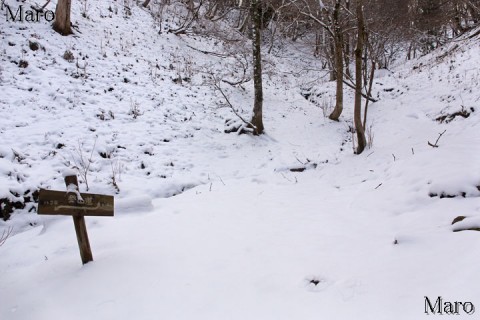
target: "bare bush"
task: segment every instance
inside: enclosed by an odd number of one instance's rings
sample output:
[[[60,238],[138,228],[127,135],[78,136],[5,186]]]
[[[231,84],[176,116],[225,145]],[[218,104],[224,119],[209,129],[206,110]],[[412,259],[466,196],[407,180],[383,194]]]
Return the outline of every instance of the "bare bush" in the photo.
[[[373,147],[374,137],[373,126],[371,123],[366,129],[366,130],[367,148],[371,149]]]
[[[12,234],[13,232],[13,227],[8,227],[7,229],[3,231],[0,237],[0,245],[1,247]]]
[[[71,50],[67,49],[64,53],[62,57],[63,57],[63,59],[71,63],[72,62],[73,62],[75,58],[74,55]]]
[[[143,114],[140,110],[140,106],[138,102],[135,100],[131,100],[130,103],[130,109],[128,114],[131,115],[132,115],[133,119],[135,119],[139,116]]]
[[[324,119],[325,118],[327,118],[332,111],[333,111],[334,107],[333,101],[331,97],[323,97],[319,104],[320,107],[322,111]]]
[[[80,1],[81,5],[81,14],[84,18],[88,18],[88,9],[89,5],[88,4],[88,0],[82,0]]]
[[[76,78],[81,77],[84,81],[86,80],[88,76],[87,71],[88,62],[86,61],[84,61],[83,65],[80,64],[78,59],[77,57],[76,65],[77,71],[75,77]]]
[[[118,185],[118,183],[121,179],[121,174],[123,170],[123,164],[117,159],[111,159],[110,163],[111,169],[111,175],[110,177],[112,186],[114,187],[117,193],[120,193],[120,189]]]
[[[74,164],[74,169],[76,169],[78,173],[83,180],[86,186],[86,191],[89,191],[88,179],[88,175],[90,171],[90,166],[92,162],[93,155],[96,144],[97,139],[95,138],[94,143],[89,156],[84,147],[84,143],[79,140],[78,145],[71,154],[71,158]]]

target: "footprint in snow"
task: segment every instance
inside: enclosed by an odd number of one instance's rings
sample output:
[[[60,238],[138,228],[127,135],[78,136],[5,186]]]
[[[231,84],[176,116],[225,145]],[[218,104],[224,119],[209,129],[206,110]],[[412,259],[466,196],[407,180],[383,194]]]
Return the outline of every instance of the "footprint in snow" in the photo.
[[[306,287],[308,291],[315,292],[319,292],[324,290],[328,287],[329,287],[331,283],[326,279],[322,277],[306,277],[304,281],[305,287]]]

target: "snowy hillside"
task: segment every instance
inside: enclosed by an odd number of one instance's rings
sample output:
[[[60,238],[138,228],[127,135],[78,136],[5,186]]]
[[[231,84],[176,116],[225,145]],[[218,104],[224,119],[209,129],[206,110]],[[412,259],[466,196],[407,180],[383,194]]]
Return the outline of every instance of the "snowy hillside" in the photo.
[[[372,147],[359,156],[352,153],[352,93],[346,89],[346,109],[339,123],[329,121],[314,100],[324,106],[334,99],[334,83],[318,83],[312,71],[299,76],[293,72],[314,63],[308,53],[290,48],[291,56],[266,55],[264,120],[267,134],[259,137],[224,133],[225,121],[235,117],[209,81],[209,75],[236,76],[242,73],[237,60],[201,52],[224,53],[233,49],[215,38],[190,34],[179,36],[163,32],[149,12],[134,4],[128,15],[118,1],[89,2],[87,18],[82,16],[83,5],[74,1],[71,7],[75,36],[61,37],[46,23],[29,24],[0,21],[0,199],[18,207],[7,221],[0,220],[0,233],[13,227],[13,234],[0,248],[0,319],[369,319],[419,319],[433,317],[425,314],[425,298],[469,302],[480,308],[478,231],[452,231],[480,228],[480,38],[476,30],[424,57],[408,62],[401,61],[391,71],[379,70],[373,92],[380,100],[369,107]],[[92,163],[86,176],[90,192],[116,195],[115,218],[86,218],[95,262],[81,265],[71,217],[37,216],[34,191],[43,188],[65,190],[62,172],[80,167],[82,159]],[[248,116],[252,106],[253,86],[251,81],[240,87],[222,85],[230,100]],[[85,180],[80,175],[81,191],[87,191]],[[460,215],[467,218],[452,226],[452,221]],[[474,319],[477,315],[464,314],[456,318]],[[310,100],[301,96],[308,85]]]
[[[118,193],[120,199],[140,195],[152,198],[170,196],[197,185],[232,177],[258,174],[258,170],[266,166],[272,171],[279,166],[298,165],[295,154],[303,152],[302,146],[292,148],[292,144],[306,138],[313,140],[314,133],[310,127],[300,129],[297,136],[291,136],[290,128],[282,128],[274,123],[289,111],[293,111],[294,123],[322,123],[321,115],[298,94],[298,90],[286,90],[302,83],[293,76],[270,76],[268,94],[266,119],[271,137],[257,140],[223,134],[225,120],[235,117],[207,79],[211,73],[220,76],[227,72],[236,73],[236,60],[217,58],[197,51],[214,47],[218,53],[228,49],[213,39],[194,37],[180,37],[165,33],[158,35],[156,26],[149,13],[134,5],[131,15],[124,16],[121,5],[115,1],[91,3],[88,19],[82,18],[80,4],[73,7],[77,34],[71,37],[58,37],[48,24],[27,24],[2,21],[2,75],[2,144],[0,152],[2,156],[2,187],[0,197],[21,202],[39,187],[63,188],[62,170],[77,167],[83,170],[81,159],[93,161],[86,179],[92,192]],[[251,85],[247,84],[243,90],[228,88],[224,89],[236,106],[249,115],[251,107]],[[274,130],[281,135],[290,135],[289,142],[279,138],[273,145],[271,140],[277,137]],[[118,189],[112,186],[112,176],[116,177]],[[321,160],[328,159],[332,154],[321,155]],[[27,61],[28,67],[20,67],[22,61]],[[321,145],[316,140],[315,145],[309,144],[307,148]],[[39,47],[36,51],[31,49],[32,43]],[[268,159],[274,157],[278,161],[273,163]],[[332,139],[342,139],[337,133]],[[258,158],[252,158],[252,154],[258,154]]]

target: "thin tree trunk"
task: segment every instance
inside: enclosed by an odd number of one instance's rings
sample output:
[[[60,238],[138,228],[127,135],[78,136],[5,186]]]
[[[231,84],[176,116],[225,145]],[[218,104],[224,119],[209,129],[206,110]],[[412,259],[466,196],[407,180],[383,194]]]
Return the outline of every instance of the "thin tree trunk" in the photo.
[[[71,0],[58,0],[55,13],[55,19],[53,25],[53,29],[57,32],[64,36],[69,35],[73,33],[71,27],[70,19],[71,5]]]
[[[330,120],[338,121],[343,111],[343,87],[344,75],[343,71],[344,67],[343,54],[343,48],[342,41],[338,39],[335,39],[335,68],[336,90],[336,103],[335,107],[333,111],[329,116]]]
[[[188,7],[189,11],[193,14],[195,10],[194,11],[195,7],[193,0],[188,0]]]
[[[245,34],[246,29],[249,21],[249,15],[247,14],[246,13],[242,20],[240,26],[239,24],[238,30],[240,33]]]
[[[480,20],[480,6],[475,6],[471,1],[467,1],[467,3],[466,5],[469,12],[472,20],[474,24],[477,24]]]
[[[208,19],[213,19],[215,17],[218,7],[218,2],[214,2],[213,5],[211,4],[206,13],[205,16]]]
[[[150,2],[150,0],[145,0],[142,5],[142,6],[146,8],[148,6]]]
[[[371,96],[372,89],[374,76],[375,75],[376,63],[377,62],[373,61],[372,62],[370,73],[368,88],[367,93],[368,96]],[[363,129],[366,130],[367,117],[369,101],[371,100],[367,99],[366,100],[365,105],[364,112]]]
[[[262,115],[263,107],[263,95],[262,74],[261,51],[261,8],[259,4],[259,0],[250,0],[250,9],[253,31],[252,45],[253,49],[253,60],[254,100],[254,105],[251,123],[253,127],[253,133],[256,135],[262,134],[264,130]]]
[[[366,144],[365,131],[362,122],[361,114],[362,104],[362,85],[363,57],[363,51],[365,31],[363,12],[363,0],[357,0],[356,10],[357,18],[357,25],[358,31],[357,42],[355,52],[355,78],[356,82],[355,89],[354,120],[355,129],[357,134],[357,148],[355,153],[360,154],[364,151]]]
[[[275,24],[273,23],[272,22],[271,31],[271,37],[268,51],[266,52],[270,55],[273,48],[276,34],[277,28]]]
[[[345,72],[347,76],[347,77],[351,78],[350,66],[351,48],[350,36],[347,32],[344,46],[345,48],[344,52],[345,66]],[[350,1],[348,0],[345,3],[346,10],[349,11],[350,11]]]
[[[350,65],[350,53],[351,55],[350,46],[350,38],[347,34],[347,38],[345,41],[344,59],[345,61],[345,74],[349,77],[351,78]]]
[[[322,47],[324,48],[324,51],[326,58],[327,63],[330,71],[329,74],[329,81],[335,81],[336,79],[336,74],[335,53],[335,47],[333,38],[328,38],[328,43],[326,44],[324,43]]]
[[[335,7],[333,16],[334,30],[334,52],[335,68],[336,90],[336,104],[333,112],[329,115],[329,119],[336,121],[338,121],[342,113],[343,109],[343,85],[344,77],[343,42],[343,38],[339,20],[340,8],[340,1],[337,1]]]

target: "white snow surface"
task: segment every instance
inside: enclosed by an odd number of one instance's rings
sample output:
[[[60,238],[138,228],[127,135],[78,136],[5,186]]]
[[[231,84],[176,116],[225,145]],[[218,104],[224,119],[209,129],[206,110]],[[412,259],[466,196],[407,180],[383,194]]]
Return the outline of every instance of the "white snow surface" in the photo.
[[[226,46],[213,38],[190,34],[179,36],[161,32],[148,11],[133,3],[131,17],[122,15],[122,1],[88,1],[88,18],[81,17],[82,3],[72,1],[72,21],[76,27],[74,36],[61,37],[46,23],[17,23],[0,20],[0,198],[20,201],[38,187],[65,190],[63,175],[73,172],[81,157],[92,163],[87,178],[90,192],[115,195],[115,217],[86,217],[94,261],[82,266],[71,217],[38,216],[32,203],[0,223],[0,234],[13,227],[13,234],[0,248],[0,320],[47,319],[261,319],[426,319],[424,298],[472,302],[478,310],[474,315],[463,314],[455,318],[474,319],[480,311],[479,231],[452,232],[451,220],[460,215],[469,217],[459,225],[478,226],[480,214],[480,38],[467,35],[420,59],[400,62],[391,70],[378,72],[373,94],[381,99],[369,106],[369,120],[374,137],[372,146],[359,156],[352,153],[352,94],[347,87],[345,110],[340,122],[329,122],[316,102],[334,101],[334,83],[318,82],[312,73],[294,74],[314,62],[310,53],[290,47],[288,56],[266,55],[264,118],[266,134],[258,137],[223,133],[225,119],[235,119],[230,109],[222,107],[222,98],[203,78],[201,70],[235,70],[235,60],[207,55],[191,48],[226,53]],[[233,102],[247,118],[253,101],[253,84],[249,82],[240,87],[221,84]],[[435,119],[463,109],[471,116],[441,123]],[[312,97],[307,101],[301,94],[308,83]],[[69,49],[76,59],[69,63],[62,56]],[[39,42],[40,50],[31,51],[28,41]],[[84,179],[79,175],[81,192],[87,191]],[[28,68],[18,68],[20,59],[28,62]],[[290,168],[307,167],[304,172],[290,172]],[[190,80],[174,83],[179,74]],[[120,191],[111,183],[114,174]],[[14,8],[20,3],[6,0]],[[54,10],[56,0],[46,8]],[[130,111],[139,109],[136,119]],[[443,131],[436,148],[432,146]]]

